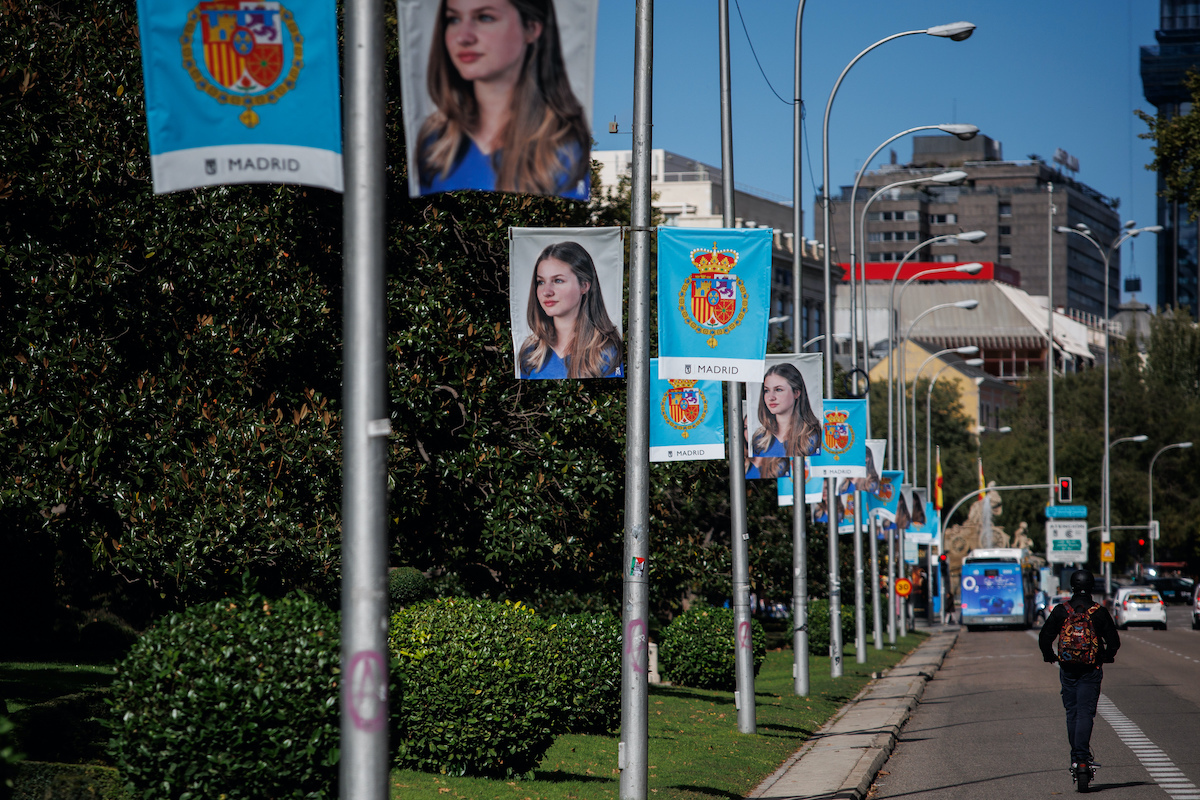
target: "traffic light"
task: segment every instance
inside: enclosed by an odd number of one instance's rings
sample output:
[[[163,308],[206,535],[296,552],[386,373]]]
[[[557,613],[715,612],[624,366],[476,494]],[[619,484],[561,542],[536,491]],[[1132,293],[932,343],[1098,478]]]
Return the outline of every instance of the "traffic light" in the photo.
[[[1062,477],[1058,479],[1058,502],[1065,504],[1071,503],[1072,499],[1072,479],[1068,477]]]
[[[939,566],[939,570],[942,580],[948,583],[950,575],[949,574],[949,567],[948,554],[943,553],[938,556]]]

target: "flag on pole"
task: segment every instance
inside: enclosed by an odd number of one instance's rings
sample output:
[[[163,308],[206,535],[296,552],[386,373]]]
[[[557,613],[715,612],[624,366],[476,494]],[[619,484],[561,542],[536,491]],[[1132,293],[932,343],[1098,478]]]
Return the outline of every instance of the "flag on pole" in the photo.
[[[159,193],[220,184],[296,183],[342,191],[343,179],[336,7],[330,0],[139,0],[138,9],[153,187]]]
[[[986,494],[986,487],[981,457],[978,457],[978,464],[979,488],[979,501],[984,501]]]
[[[939,512],[944,506],[943,487],[943,475],[940,460],[940,445],[937,449],[936,462],[936,473],[935,494],[934,505]]]

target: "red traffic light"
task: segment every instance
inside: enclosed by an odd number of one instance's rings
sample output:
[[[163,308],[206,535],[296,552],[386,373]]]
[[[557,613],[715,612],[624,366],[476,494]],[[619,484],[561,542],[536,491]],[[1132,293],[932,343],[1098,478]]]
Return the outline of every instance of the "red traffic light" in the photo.
[[[1144,546],[1145,544],[1145,540],[1144,538],[1140,538],[1139,537],[1138,542],[1139,547]]]
[[[1072,499],[1072,488],[1071,477],[1058,478],[1058,499],[1060,503],[1070,503]]]

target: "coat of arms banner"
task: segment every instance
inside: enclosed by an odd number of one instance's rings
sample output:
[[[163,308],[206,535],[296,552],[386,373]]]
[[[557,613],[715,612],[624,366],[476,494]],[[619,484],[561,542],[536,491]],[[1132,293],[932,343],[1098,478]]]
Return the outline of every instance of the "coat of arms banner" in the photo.
[[[296,183],[342,191],[343,179],[336,18],[334,0],[138,0],[138,11],[154,193],[162,193],[212,185],[255,183]]]
[[[867,410],[865,399],[844,399],[832,400],[827,398],[823,400],[821,426],[821,448],[810,460],[812,476],[830,478],[862,478],[867,476],[867,450],[866,446]]]
[[[772,230],[767,228],[737,229],[705,229],[658,227],[658,378],[700,379],[743,382],[762,381],[767,340],[770,294]]]
[[[665,380],[656,378],[657,359],[651,359],[650,372],[650,435],[649,458],[650,462],[668,462],[694,460],[717,460],[726,458],[722,383],[718,381],[678,379]]]

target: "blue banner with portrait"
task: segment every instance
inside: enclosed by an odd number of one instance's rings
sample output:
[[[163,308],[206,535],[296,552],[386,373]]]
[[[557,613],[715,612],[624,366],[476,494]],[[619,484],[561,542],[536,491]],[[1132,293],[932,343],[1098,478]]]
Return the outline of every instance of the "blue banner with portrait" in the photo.
[[[723,403],[723,384],[718,381],[702,381],[681,379],[657,380],[657,359],[652,358],[650,366],[650,435],[649,458],[650,462],[666,462],[696,460],[714,460],[726,458]]]
[[[659,378],[698,378],[757,383],[763,379],[770,303],[772,230],[768,228],[734,229],[657,228]]]
[[[926,488],[914,487],[912,491],[911,520],[907,535],[907,539],[920,545],[929,545],[934,543],[936,532],[936,516],[931,516],[928,512],[931,505],[927,498]]]
[[[145,89],[145,98],[154,193],[161,193],[212,185],[252,183],[296,183],[342,191],[343,181],[337,27],[334,0],[137,0]]]
[[[811,473],[816,477],[853,478],[867,478],[867,408],[865,399],[824,399],[822,407],[821,432],[821,447],[819,452],[811,458]]]
[[[443,0],[397,0],[400,79],[410,197],[455,190],[476,190],[552,195],[586,202],[590,198],[591,126],[598,0],[544,0],[532,3],[495,2],[448,3]]]

